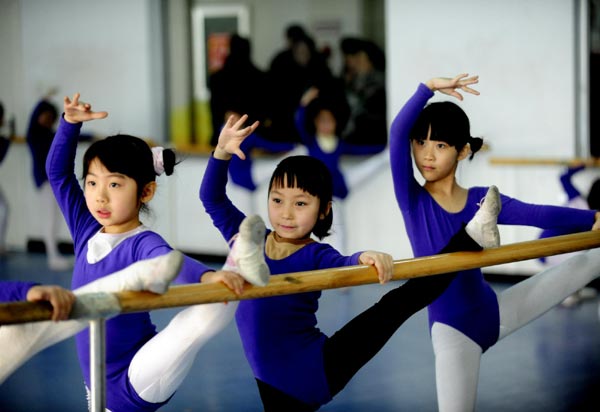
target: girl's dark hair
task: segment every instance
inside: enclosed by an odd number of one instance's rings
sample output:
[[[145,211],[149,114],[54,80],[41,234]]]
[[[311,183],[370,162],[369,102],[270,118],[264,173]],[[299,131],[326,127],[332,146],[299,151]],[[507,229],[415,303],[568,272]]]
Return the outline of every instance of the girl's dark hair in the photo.
[[[590,210],[600,210],[600,179],[596,179],[593,183],[588,194],[587,200]]]
[[[329,231],[331,227],[333,218],[333,210],[326,214],[328,205],[332,201],[333,189],[332,177],[328,169],[322,161],[310,156],[290,156],[280,162],[273,173],[269,185],[269,192],[274,187],[281,187],[298,188],[318,198],[320,202],[319,209],[319,215],[325,214],[325,219],[318,219],[311,232],[318,238],[322,239],[330,234]]]
[[[95,142],[86,150],[83,160],[83,166],[82,177],[84,180],[89,171],[90,163],[97,158],[110,172],[122,174],[131,178],[136,181],[137,187],[137,198],[141,198],[142,192],[146,184],[155,181],[157,175],[154,168],[154,158],[150,147],[143,139],[129,135],[120,134],[107,137],[106,138]],[[163,159],[165,174],[172,175],[176,162],[176,156],[174,152],[168,148],[163,151]]]
[[[428,105],[422,110],[410,133],[410,140],[426,139],[430,125],[431,127],[431,133],[430,140],[437,141],[442,141],[456,148],[459,153],[468,142],[470,144],[471,154],[470,159],[472,159],[475,153],[481,149],[483,143],[483,139],[470,136],[470,125],[469,120],[465,112],[457,105],[451,102],[436,102]]]
[[[336,136],[341,136],[347,122],[349,113],[345,108],[341,101],[336,101],[332,98],[326,98],[316,97],[306,108],[305,130],[312,135],[316,134],[315,121],[320,112],[326,110],[330,112],[334,118],[336,123],[336,131],[335,129]]]

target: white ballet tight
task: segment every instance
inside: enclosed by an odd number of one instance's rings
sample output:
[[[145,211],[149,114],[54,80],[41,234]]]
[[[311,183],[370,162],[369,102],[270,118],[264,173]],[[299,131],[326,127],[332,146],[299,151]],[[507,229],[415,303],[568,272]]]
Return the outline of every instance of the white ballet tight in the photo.
[[[74,335],[87,327],[89,323],[85,320],[71,320],[58,322],[47,321],[0,326],[0,384],[15,370],[38,352],[54,344]],[[98,292],[117,292],[125,290],[137,291],[142,290],[149,290],[159,293],[165,292],[171,280],[176,274],[179,268],[178,262],[172,253],[161,257],[138,262],[120,271],[97,280],[73,291],[77,295]]]
[[[60,257],[57,239],[57,231],[60,215],[58,206],[50,185],[49,182],[45,182],[39,189],[39,210],[44,214],[43,219],[43,237],[47,255],[49,260],[55,259]]]
[[[174,393],[188,373],[199,350],[207,341],[226,327],[233,318],[238,304],[237,300],[236,302],[196,305],[183,310],[176,315],[164,329],[142,347],[133,358],[129,368],[128,374],[131,384],[141,398],[149,402],[156,403],[165,401]]]
[[[500,318],[499,340],[537,318],[600,275],[600,247],[580,253],[559,265],[548,269],[509,288],[498,295]],[[475,406],[480,361],[482,350],[476,343],[457,330],[447,325],[435,323],[432,328],[432,340],[435,356],[438,405],[440,412],[466,412],[474,410]]]

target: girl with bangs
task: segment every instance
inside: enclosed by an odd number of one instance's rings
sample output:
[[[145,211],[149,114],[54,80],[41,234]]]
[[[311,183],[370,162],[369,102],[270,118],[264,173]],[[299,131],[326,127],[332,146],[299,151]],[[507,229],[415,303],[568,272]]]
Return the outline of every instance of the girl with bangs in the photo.
[[[486,207],[487,200],[481,201],[494,186],[464,188],[457,183],[456,172],[459,162],[474,155],[482,146],[482,138],[471,137],[468,117],[459,106],[451,102],[435,102],[425,106],[436,91],[463,100],[460,91],[476,95],[480,93],[469,86],[478,83],[478,77],[460,74],[453,78],[433,78],[419,85],[415,93],[398,113],[391,126],[390,157],[395,194],[415,257],[431,255],[447,242],[459,228]],[[533,320],[600,275],[600,248],[582,253],[564,264],[538,274],[497,294],[485,280],[480,269],[460,271],[447,288],[428,308],[431,337],[435,356],[437,392],[439,411],[465,412],[474,410],[481,354],[498,341]],[[499,196],[497,223],[502,224],[534,226],[569,233],[600,229],[600,212],[524,203],[504,195]],[[421,186],[414,175],[411,151],[417,168],[425,182]],[[496,216],[484,216],[481,221],[496,220]],[[488,232],[490,242],[498,233]]]
[[[455,275],[448,274],[412,279],[390,291],[378,302],[354,318],[330,337],[320,331],[316,314],[321,291],[309,292],[241,301],[235,316],[246,357],[253,371],[265,411],[314,411],[330,401],[370,359],[374,357],[405,320],[430,303],[443,292]],[[271,228],[261,242],[270,274],[279,274],[363,264],[375,266],[380,284],[388,282],[392,278],[393,258],[387,253],[367,251],[345,256],[328,244],[317,241],[328,236],[333,216],[333,185],[330,172],[323,162],[310,156],[290,156],[279,163],[270,179],[268,195],[268,215]],[[225,239],[229,239],[245,216],[229,199],[226,192],[229,164],[233,155],[245,159],[240,144],[258,127],[258,122],[244,128],[248,116],[244,115],[238,120],[231,116],[221,131],[217,145],[210,159],[201,184],[200,197],[205,209]],[[479,250],[496,244],[484,244],[482,232],[497,230],[494,220],[482,225],[479,214],[465,228],[461,228],[442,251]],[[486,214],[491,215],[495,211],[486,206]],[[491,199],[488,205],[498,204]]]

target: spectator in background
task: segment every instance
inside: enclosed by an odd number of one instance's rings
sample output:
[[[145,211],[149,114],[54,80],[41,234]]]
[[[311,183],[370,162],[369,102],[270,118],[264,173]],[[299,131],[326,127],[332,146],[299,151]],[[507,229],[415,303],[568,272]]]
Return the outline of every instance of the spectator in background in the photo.
[[[286,37],[288,45],[286,49],[276,54],[269,67],[270,109],[270,123],[269,132],[265,137],[278,141],[299,142],[300,140],[294,124],[294,114],[297,106],[303,94],[309,87],[314,86],[322,89],[335,81],[323,55],[317,51],[314,41],[300,25],[291,25],[286,30]]]
[[[55,133],[53,128],[58,118],[58,112],[55,106],[49,101],[49,97],[44,97],[35,107],[31,115],[26,137],[32,158],[32,172],[35,186],[38,193],[38,202],[35,209],[42,215],[42,231],[47,257],[48,267],[54,271],[64,271],[72,268],[72,262],[59,253],[57,237],[57,227],[60,216],[57,204],[51,189],[45,169],[46,159],[52,143]]]
[[[6,198],[1,188],[0,189],[0,257],[6,253],[6,235],[8,222],[9,208]],[[12,123],[8,138],[0,134],[0,165],[3,161],[8,151],[12,139],[14,135],[14,125]],[[4,106],[0,102],[0,128],[4,127]]]
[[[232,112],[239,113],[248,113],[253,119],[257,119],[263,123],[266,116],[267,88],[267,78],[265,73],[255,66],[251,60],[251,45],[249,40],[234,33],[230,39],[230,50],[222,68],[210,76],[209,85],[211,93],[210,102],[212,117],[213,134],[210,145],[215,146],[222,126]]]
[[[349,37],[342,39],[340,45],[344,58],[344,64],[342,76],[345,86],[347,99],[350,106],[350,117],[342,136],[348,143],[379,146],[382,151],[387,144],[386,96],[385,79],[385,57],[383,51],[372,41],[358,38]]]

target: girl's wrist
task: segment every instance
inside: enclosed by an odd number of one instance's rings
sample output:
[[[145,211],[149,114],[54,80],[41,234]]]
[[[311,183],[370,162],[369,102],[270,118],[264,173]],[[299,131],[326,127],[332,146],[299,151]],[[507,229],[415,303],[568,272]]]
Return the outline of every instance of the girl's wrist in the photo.
[[[219,160],[230,160],[232,156],[232,155],[223,149],[222,149],[217,146],[214,151],[213,153],[213,157]]]
[[[63,115],[64,120],[68,123],[71,124],[77,124],[80,122],[75,120],[70,119],[67,115]]]
[[[433,84],[433,79],[430,79],[424,83],[426,87],[427,87],[433,92],[437,91],[436,90],[434,85]]]

